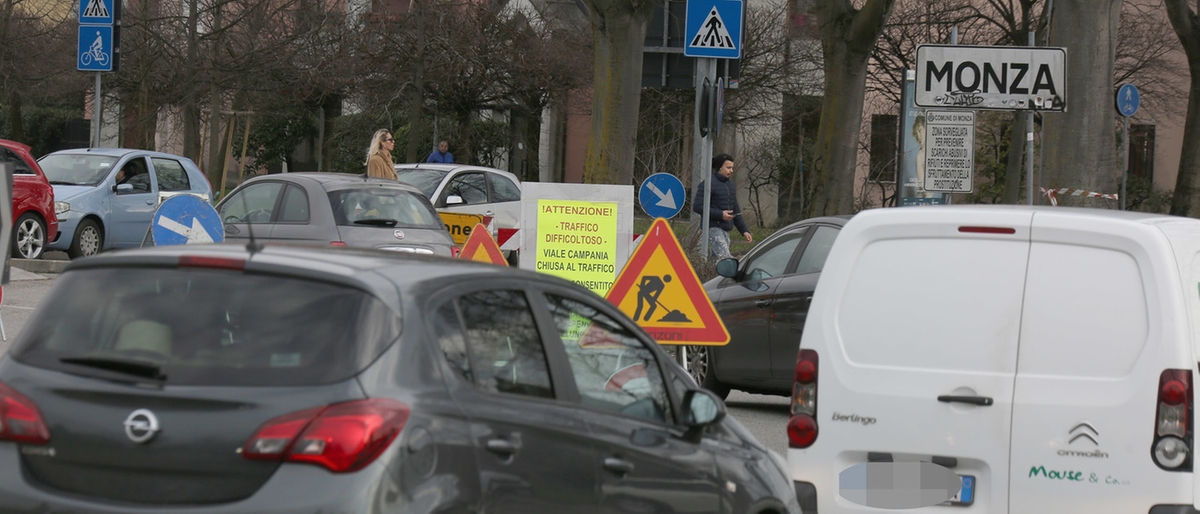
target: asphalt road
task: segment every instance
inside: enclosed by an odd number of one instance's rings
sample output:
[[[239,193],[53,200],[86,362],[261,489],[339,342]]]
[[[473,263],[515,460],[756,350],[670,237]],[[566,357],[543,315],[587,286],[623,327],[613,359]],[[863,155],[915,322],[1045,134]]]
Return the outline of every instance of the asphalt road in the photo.
[[[726,401],[729,415],[737,419],[769,448],[786,456],[787,442],[785,429],[788,418],[788,397],[750,394],[735,390],[731,392]],[[7,338],[0,340],[0,356],[5,353],[54,283],[56,275],[52,274],[43,275],[32,273],[12,267],[9,284],[3,287],[3,297],[0,301],[0,320]]]

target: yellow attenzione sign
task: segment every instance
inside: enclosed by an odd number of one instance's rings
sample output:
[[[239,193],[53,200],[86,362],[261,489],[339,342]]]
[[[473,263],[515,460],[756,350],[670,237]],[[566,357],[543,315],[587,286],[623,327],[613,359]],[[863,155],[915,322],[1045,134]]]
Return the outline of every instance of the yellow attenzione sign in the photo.
[[[611,287],[616,276],[617,218],[617,202],[590,202],[548,199],[539,199],[538,203],[537,238],[535,270],[561,277],[581,285],[603,297]]]

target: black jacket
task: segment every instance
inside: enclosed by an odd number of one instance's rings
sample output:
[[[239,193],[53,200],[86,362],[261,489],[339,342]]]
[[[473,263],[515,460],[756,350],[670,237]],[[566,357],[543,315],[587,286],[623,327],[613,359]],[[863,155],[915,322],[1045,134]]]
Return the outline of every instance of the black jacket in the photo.
[[[710,227],[718,226],[725,231],[730,231],[736,224],[739,234],[750,232],[741,215],[741,210],[737,200],[736,187],[731,179],[715,173],[711,176],[713,184],[709,211]],[[705,183],[701,182],[693,195],[692,211],[698,214],[704,214],[704,199],[703,195]],[[732,210],[736,217],[730,221],[722,219],[724,210]]]

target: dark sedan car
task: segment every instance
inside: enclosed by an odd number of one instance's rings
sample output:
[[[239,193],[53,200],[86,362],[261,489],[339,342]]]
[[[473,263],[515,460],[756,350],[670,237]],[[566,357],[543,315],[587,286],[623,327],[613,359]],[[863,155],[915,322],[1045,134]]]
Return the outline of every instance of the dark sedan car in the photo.
[[[317,172],[264,175],[248,180],[220,201],[215,208],[225,224],[225,237],[231,241],[248,241],[251,236],[259,240],[287,243],[374,248],[395,251],[453,256],[457,246],[428,200],[416,187],[390,180],[346,174]]]
[[[724,399],[732,388],[755,393],[790,395],[799,344],[811,299],[826,258],[848,216],[815,218],[794,223],[781,229],[757,245],[742,260],[726,259],[718,264],[718,272],[723,275],[703,284],[730,334],[730,344],[718,347],[680,347],[677,357],[698,383]]]
[[[468,261],[372,250],[223,244],[147,248],[105,254],[71,263],[43,303],[0,364],[0,512],[148,513],[381,512],[598,513],[800,513],[784,463],[725,414],[723,402],[700,388],[653,341],[609,303],[573,283],[543,274]]]

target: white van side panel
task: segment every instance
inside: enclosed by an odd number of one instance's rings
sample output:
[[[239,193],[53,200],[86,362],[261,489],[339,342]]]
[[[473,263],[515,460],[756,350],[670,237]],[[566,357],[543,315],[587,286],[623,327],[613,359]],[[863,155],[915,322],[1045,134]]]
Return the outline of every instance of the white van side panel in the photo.
[[[1015,513],[1108,512],[1147,512],[1155,504],[1192,504],[1193,474],[1158,469],[1151,457],[1159,375],[1166,369],[1192,369],[1195,365],[1188,339],[1174,255],[1163,233],[1150,224],[1117,219],[1094,218],[1071,211],[1041,211],[1035,214],[1023,313],[1012,422],[1010,511]]]
[[[1008,445],[1019,326],[1015,321],[1021,310],[1032,211],[966,212],[950,220],[935,209],[909,208],[861,212],[847,224],[835,243],[819,282],[800,347],[818,352],[819,364],[817,416],[819,435],[811,448],[788,450],[793,479],[816,485],[819,513],[879,512],[839,496],[839,473],[868,459],[868,453],[886,454],[896,462],[931,461],[934,456],[956,459],[955,473],[976,477],[975,500],[969,508],[936,506],[906,512],[945,512],[1004,513],[1008,510]],[[991,397],[993,405],[983,406],[938,401],[944,395]],[[1001,227],[1014,230],[1012,234],[962,233],[963,226]]]

